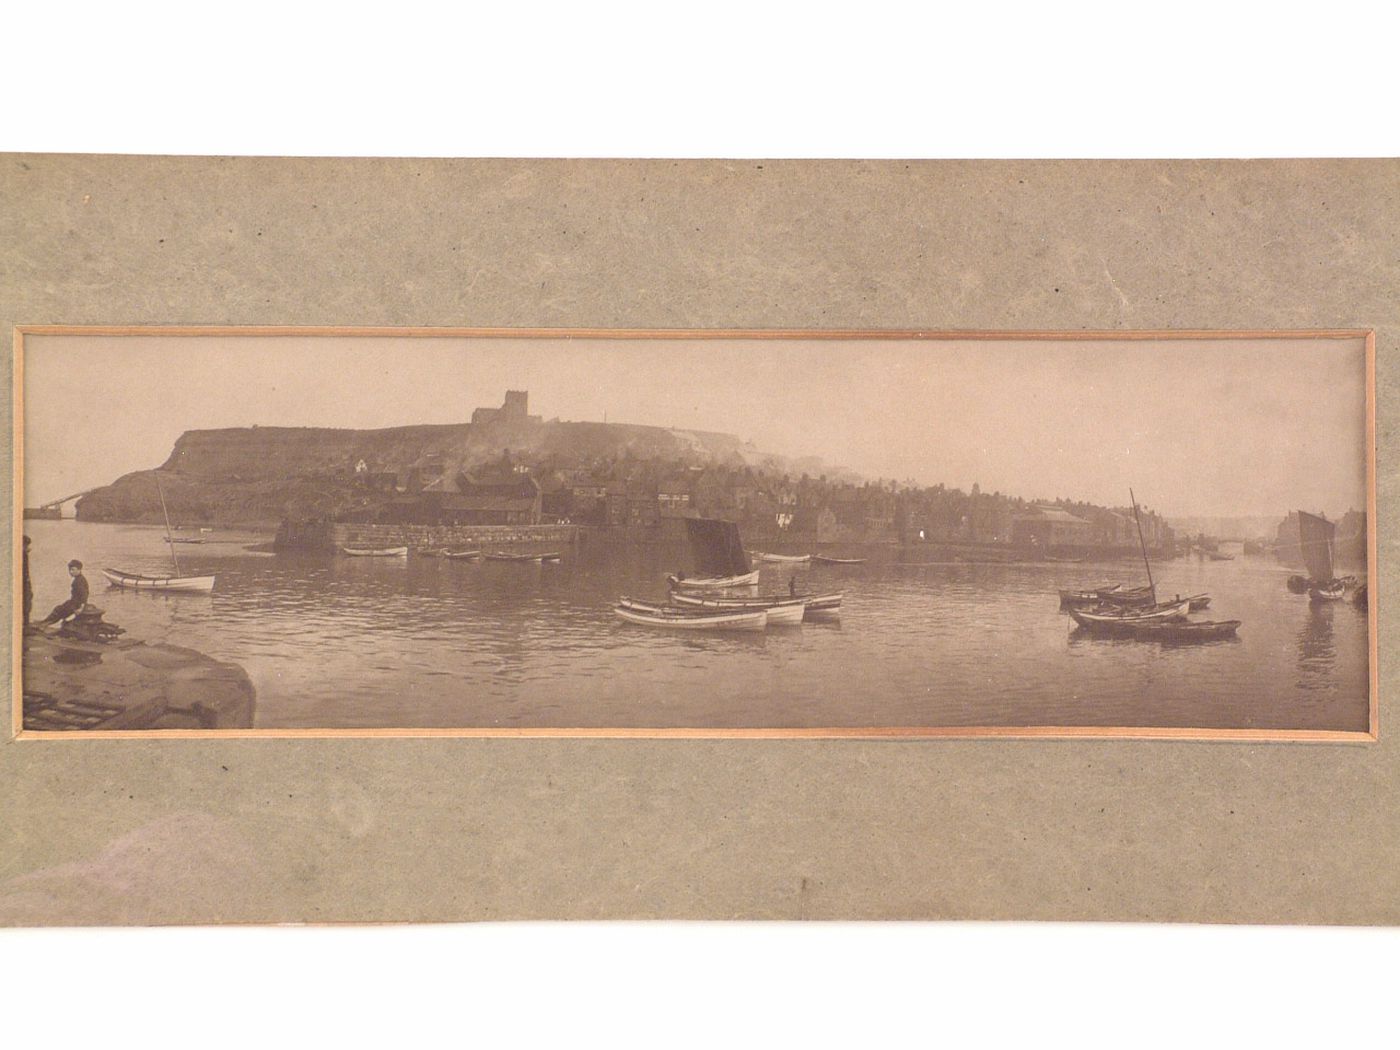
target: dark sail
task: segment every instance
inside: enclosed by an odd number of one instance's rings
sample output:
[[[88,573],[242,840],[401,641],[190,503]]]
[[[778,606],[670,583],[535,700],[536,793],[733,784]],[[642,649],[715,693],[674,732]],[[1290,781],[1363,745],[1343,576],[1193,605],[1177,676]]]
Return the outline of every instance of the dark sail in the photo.
[[[1315,515],[1299,511],[1298,517],[1300,548],[1311,580],[1315,583],[1329,583],[1334,579],[1333,548],[1335,524]]]
[[[720,577],[746,574],[752,571],[752,565],[740,539],[738,527],[736,523],[714,519],[686,518],[688,536],[698,572],[703,575]]]

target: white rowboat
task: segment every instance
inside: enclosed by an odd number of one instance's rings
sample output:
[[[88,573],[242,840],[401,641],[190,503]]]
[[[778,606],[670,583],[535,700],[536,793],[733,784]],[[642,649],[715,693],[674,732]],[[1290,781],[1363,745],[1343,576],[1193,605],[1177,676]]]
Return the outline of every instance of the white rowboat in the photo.
[[[681,605],[719,610],[743,610],[766,609],[771,613],[773,609],[800,604],[804,611],[804,618],[809,619],[825,614],[839,614],[844,592],[835,592],[824,594],[799,595],[794,597],[783,596],[761,597],[727,597],[698,595],[673,592],[670,601]]]
[[[762,562],[779,563],[806,563],[812,560],[812,555],[784,555],[760,552],[752,552],[752,557]]]
[[[759,577],[759,569],[749,573],[723,577],[689,577],[683,578],[673,575],[667,577],[671,589],[708,590],[741,587],[757,585]]]
[[[614,608],[615,615],[626,621],[642,625],[687,630],[709,630],[764,631],[769,617],[767,611],[745,612],[718,612],[708,615],[665,614],[647,611],[620,603]]]
[[[104,568],[102,572],[112,585],[131,589],[199,593],[207,593],[213,590],[216,577],[212,575],[192,577],[153,577]]]
[[[406,557],[408,553],[408,546],[390,548],[376,548],[370,549],[346,547],[341,548],[345,555],[355,557]]]

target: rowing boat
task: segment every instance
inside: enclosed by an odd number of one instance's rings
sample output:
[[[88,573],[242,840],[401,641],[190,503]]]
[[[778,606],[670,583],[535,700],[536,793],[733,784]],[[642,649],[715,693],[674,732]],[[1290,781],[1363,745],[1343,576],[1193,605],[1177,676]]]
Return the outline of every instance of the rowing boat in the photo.
[[[198,593],[206,593],[212,591],[216,579],[215,575],[178,577],[174,576],[158,577],[148,576],[111,569],[103,568],[102,572],[112,585],[129,589]]]
[[[713,597],[673,592],[670,597],[673,603],[695,607],[719,610],[746,610],[765,609],[771,613],[773,609],[799,604],[803,609],[803,619],[814,619],[827,615],[839,615],[844,592],[833,592],[825,594],[801,594],[793,596]]]
[[[1242,622],[1238,620],[1222,621],[1197,621],[1155,622],[1135,625],[1131,630],[1132,638],[1170,642],[1202,642],[1219,640],[1236,636],[1237,629]]]
[[[668,584],[671,589],[709,590],[753,586],[758,584],[759,570],[754,570],[748,573],[730,576],[706,577],[683,577],[672,574],[667,576]]]
[[[837,558],[821,555],[814,555],[810,556],[813,564],[835,565],[856,565],[865,564],[868,559],[862,558]]]
[[[173,573],[165,576],[152,576],[105,568],[101,570],[111,585],[118,587],[180,593],[212,593],[216,579],[215,575],[193,576],[182,575],[175,546],[178,541],[173,537],[169,514],[158,472],[154,472],[153,476],[160,501],[173,568]],[[185,542],[200,542],[199,539]]]
[[[1189,601],[1184,599],[1155,606],[1150,609],[1129,611],[1111,610],[1096,612],[1071,608],[1069,614],[1079,626],[1091,631],[1107,633],[1130,633],[1133,627],[1146,623],[1177,619],[1184,619],[1189,609]]]
[[[523,563],[530,562],[538,563],[547,562],[558,562],[561,558],[561,553],[553,552],[530,554],[517,554],[502,552],[488,552],[483,555],[484,559],[490,561]]]
[[[1342,600],[1346,593],[1346,584],[1341,580],[1334,580],[1328,583],[1319,585],[1315,584],[1309,587],[1310,602],[1319,603]]]
[[[805,604],[799,601],[766,607],[718,608],[709,605],[701,606],[685,605],[664,605],[624,596],[619,599],[619,605],[634,611],[660,616],[707,617],[722,615],[764,612],[768,613],[767,626],[784,626],[802,623]]]
[[[387,548],[364,548],[342,547],[342,551],[345,555],[353,557],[406,557],[408,553],[408,546]]]
[[[787,555],[759,552],[752,552],[752,557],[759,561],[773,563],[791,563],[796,564],[807,563],[814,559],[812,555]]]
[[[695,613],[745,612],[766,611],[769,615],[769,626],[800,623],[805,617],[808,603],[804,598],[761,599],[752,601],[730,602],[720,599],[709,599],[681,594],[672,594],[673,607]]]
[[[672,629],[697,630],[765,631],[768,621],[768,611],[715,612],[703,615],[691,615],[653,612],[635,608],[619,603],[614,609],[615,615],[628,622],[642,625]]]
[[[455,551],[444,549],[440,552],[443,558],[454,560],[479,560],[482,556],[481,550]]]

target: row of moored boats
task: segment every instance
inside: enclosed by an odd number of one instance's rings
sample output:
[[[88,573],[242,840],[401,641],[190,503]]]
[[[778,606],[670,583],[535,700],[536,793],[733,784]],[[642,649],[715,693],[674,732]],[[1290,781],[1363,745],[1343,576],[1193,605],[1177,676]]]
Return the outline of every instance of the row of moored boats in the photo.
[[[414,555],[421,557],[439,557],[451,560],[472,561],[489,561],[527,563],[558,563],[562,557],[560,552],[529,553],[487,552],[480,550],[459,550],[430,548],[414,550]],[[406,546],[384,548],[369,548],[341,547],[342,554],[353,557],[392,558],[407,557],[411,550]]]
[[[1202,593],[1158,602],[1154,587],[1124,588],[1121,583],[1087,590],[1063,590],[1059,592],[1061,607],[1066,610],[1081,630],[1091,634],[1174,642],[1219,640],[1235,636],[1241,620],[1189,620],[1189,613],[1206,610],[1210,603],[1210,595]]]

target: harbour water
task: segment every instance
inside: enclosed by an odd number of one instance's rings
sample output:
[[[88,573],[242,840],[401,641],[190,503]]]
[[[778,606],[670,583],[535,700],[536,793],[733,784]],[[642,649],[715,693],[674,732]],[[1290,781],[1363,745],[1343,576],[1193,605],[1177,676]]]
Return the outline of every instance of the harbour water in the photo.
[[[178,644],[243,666],[257,687],[257,728],[590,727],[1119,726],[1366,730],[1368,718],[1367,613],[1346,602],[1317,606],[1285,589],[1286,569],[1267,556],[1210,561],[1188,556],[1154,566],[1160,596],[1208,591],[1214,600],[1201,618],[1243,620],[1237,640],[1179,646],[1082,636],[1058,606],[1057,588],[1144,582],[1141,561],[996,565],[904,562],[856,566],[764,566],[762,591],[785,592],[795,571],[798,590],[845,591],[841,619],[746,635],[670,633],[622,623],[611,611],[619,594],[662,599],[669,565],[647,548],[586,556],[567,550],[559,565],[451,562],[440,558],[362,559],[313,554],[265,554],[245,549],[268,535],[219,530],[176,548],[185,574],[218,574],[212,595],[139,593],[107,588],[101,567],[166,574],[171,560],[161,527],[28,520],[36,620],[68,595],[67,560],[84,560],[94,602],[134,638]]]

